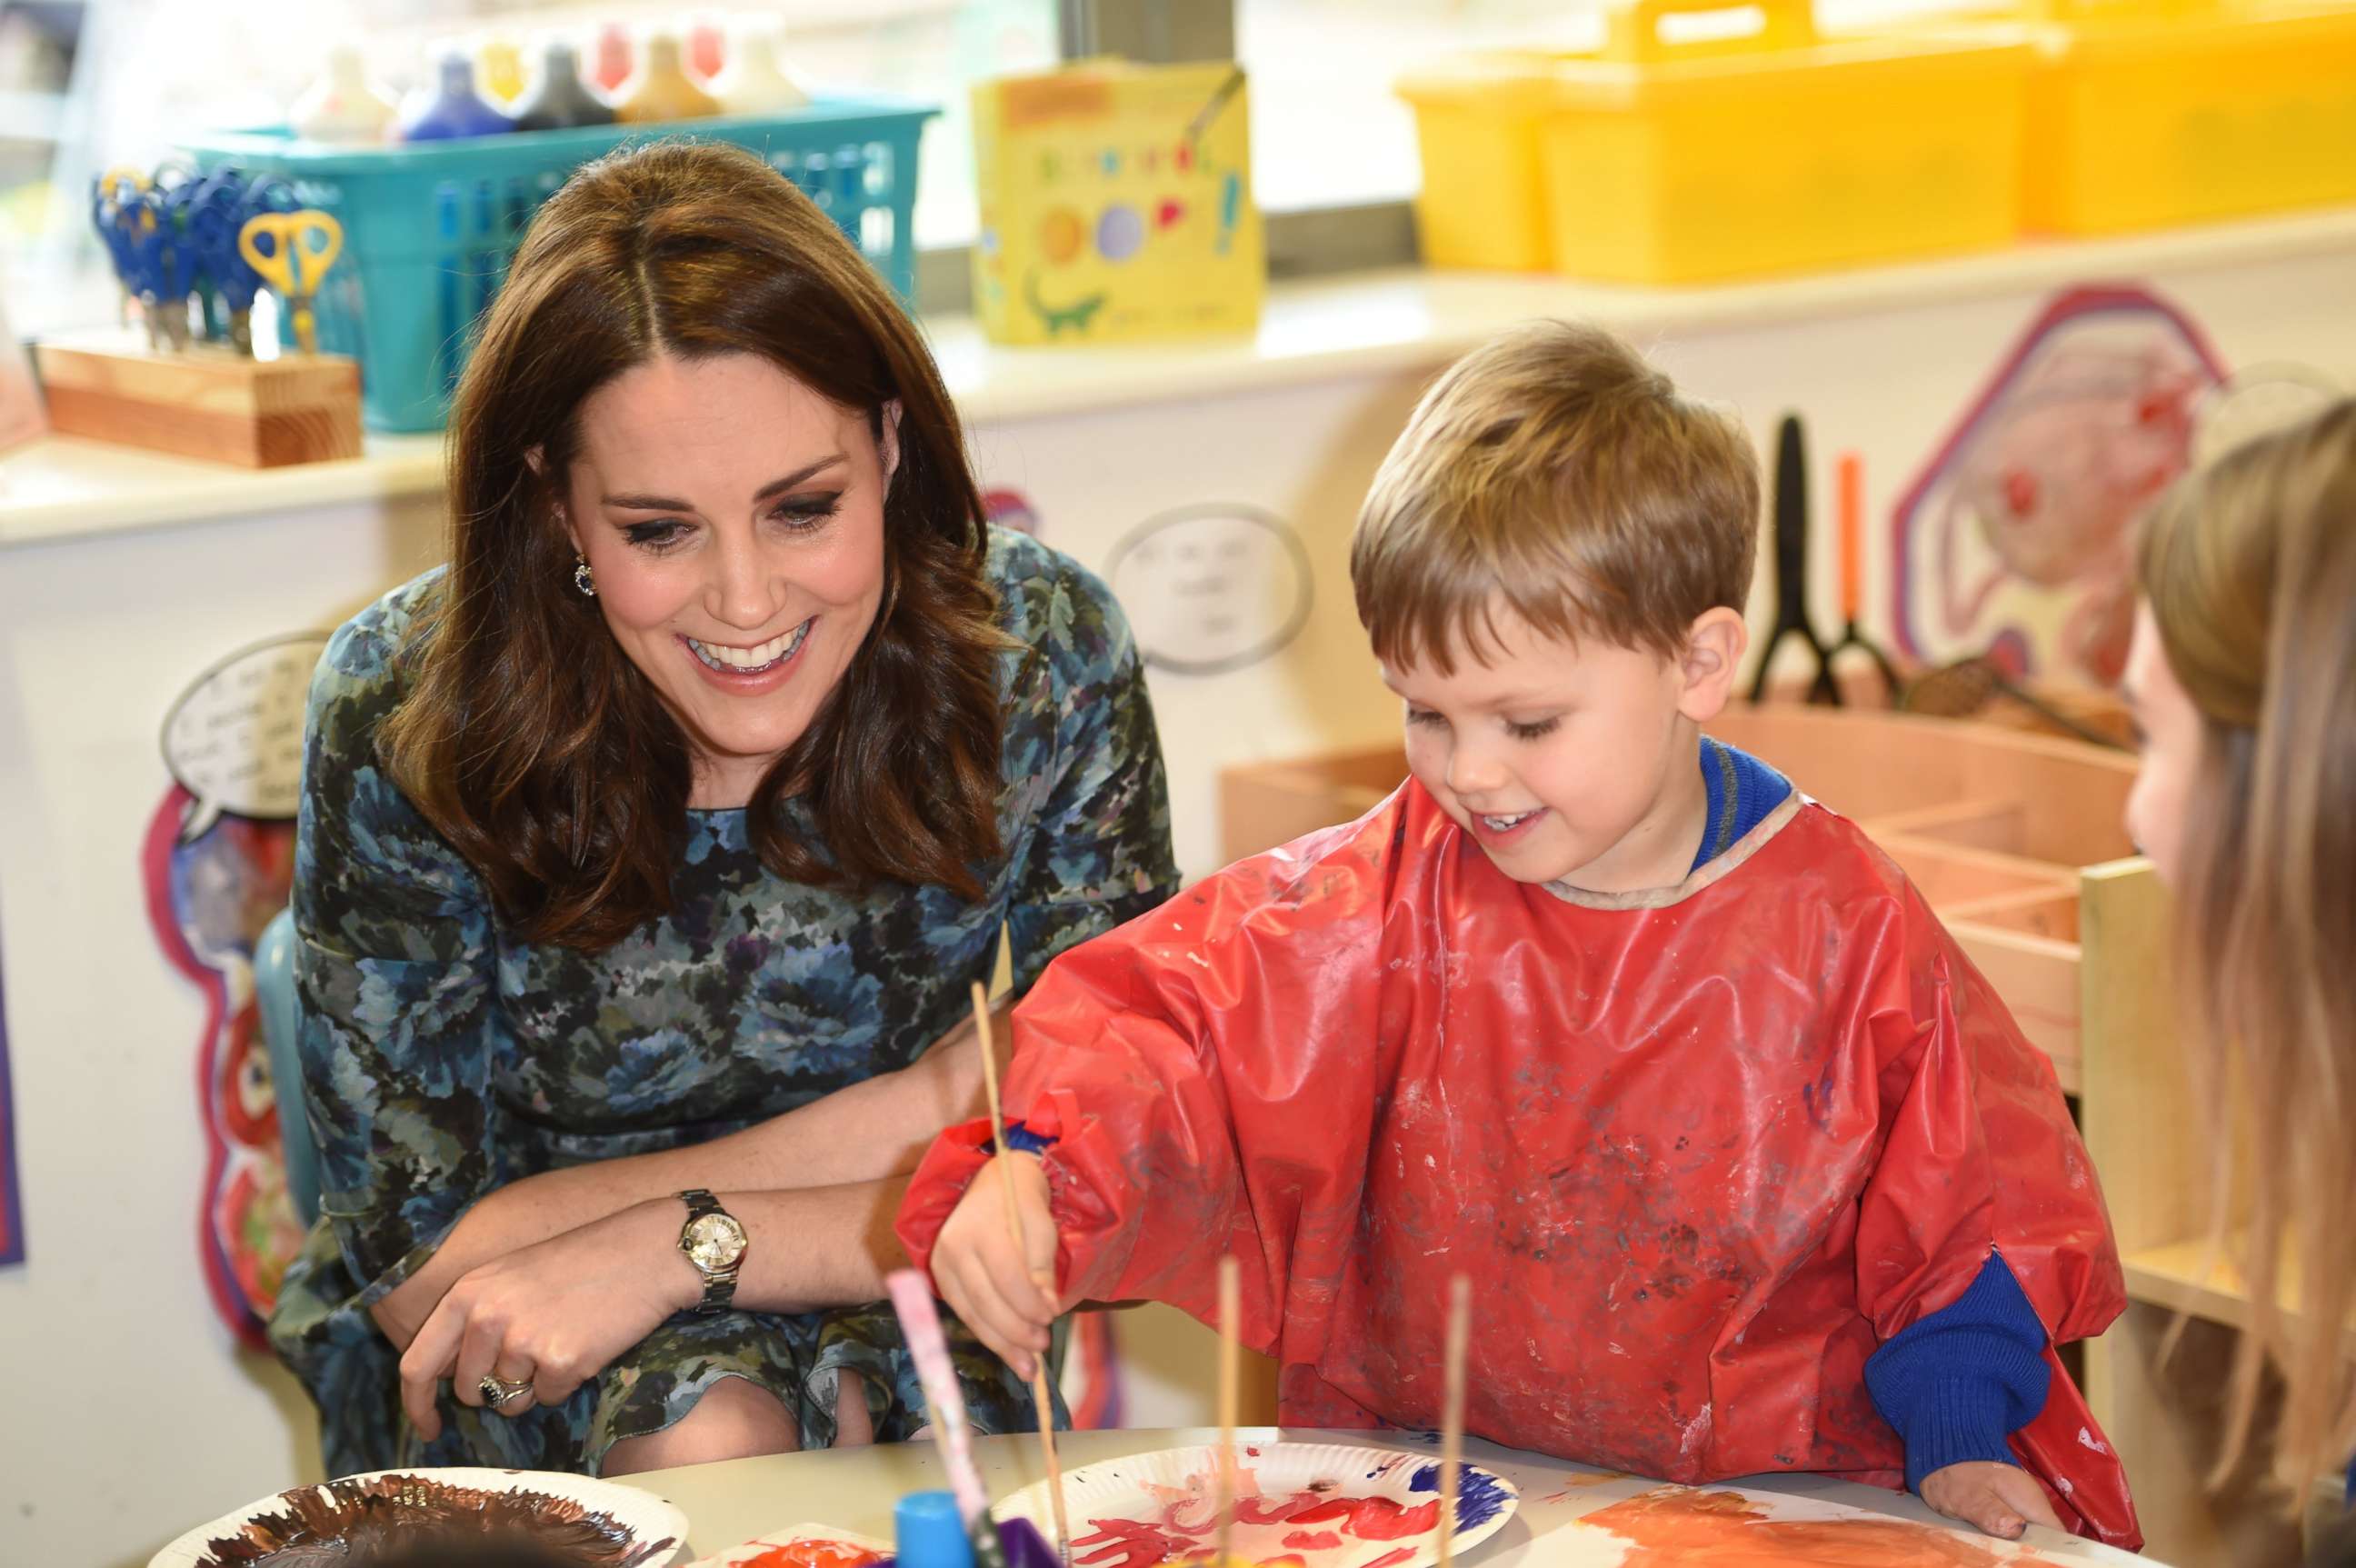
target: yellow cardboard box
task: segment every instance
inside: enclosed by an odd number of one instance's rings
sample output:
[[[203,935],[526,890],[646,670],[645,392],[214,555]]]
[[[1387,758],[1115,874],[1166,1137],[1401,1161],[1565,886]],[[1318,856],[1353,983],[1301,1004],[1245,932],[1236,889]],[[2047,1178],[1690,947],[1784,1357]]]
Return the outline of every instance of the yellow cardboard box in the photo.
[[[1256,327],[1265,285],[1265,251],[1260,219],[1251,196],[1247,85],[1242,70],[1231,63],[1151,66],[1091,59],[1044,73],[987,79],[973,89],[974,145],[981,234],[972,252],[974,307],[989,338],[1008,344],[1083,343],[1176,338],[1248,332]]]

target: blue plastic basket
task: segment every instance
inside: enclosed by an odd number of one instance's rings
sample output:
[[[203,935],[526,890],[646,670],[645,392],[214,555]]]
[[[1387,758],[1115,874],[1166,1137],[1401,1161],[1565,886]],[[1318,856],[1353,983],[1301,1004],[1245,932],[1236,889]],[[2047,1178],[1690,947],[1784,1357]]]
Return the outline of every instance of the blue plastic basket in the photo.
[[[305,205],[332,212],[344,227],[346,249],[316,303],[319,347],[360,360],[366,423],[379,431],[438,429],[469,347],[472,323],[493,298],[534,211],[577,167],[626,142],[673,138],[730,142],[759,155],[809,194],[851,238],[905,300],[913,300],[915,252],[912,226],[920,135],[937,107],[905,101],[834,97],[787,114],[706,119],[668,126],[608,126],[366,148],[328,147],[295,141],[284,132],[223,133],[183,144],[203,169],[232,163],[252,173],[284,176]]]

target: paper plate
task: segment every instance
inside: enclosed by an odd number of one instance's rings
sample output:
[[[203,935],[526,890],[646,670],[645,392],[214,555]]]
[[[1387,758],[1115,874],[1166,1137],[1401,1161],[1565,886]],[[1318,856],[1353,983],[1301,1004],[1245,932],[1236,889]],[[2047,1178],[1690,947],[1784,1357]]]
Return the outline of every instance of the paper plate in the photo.
[[[629,1530],[632,1539],[659,1548],[644,1561],[648,1568],[667,1568],[686,1560],[689,1528],[685,1514],[668,1501],[640,1488],[585,1477],[557,1473],[485,1468],[453,1467],[367,1473],[344,1479],[365,1481],[386,1476],[406,1476],[451,1487],[492,1491],[529,1491],[578,1502],[593,1511],[605,1513]],[[248,1521],[282,1509],[287,1498],[319,1487],[305,1487],[266,1497],[184,1534],[150,1558],[149,1568],[191,1568],[206,1560],[209,1541],[236,1534]]]
[[[1427,1568],[1437,1561],[1439,1459],[1437,1455],[1331,1444],[1259,1442],[1237,1452],[1238,1503],[1228,1552],[1245,1563],[1303,1568]],[[1211,1515],[1217,1449],[1205,1445],[1157,1452],[1076,1468],[1063,1477],[1074,1568],[1135,1568],[1212,1554],[1216,1549]],[[1454,1552],[1461,1554],[1502,1529],[1519,1505],[1513,1484],[1472,1464],[1462,1466]],[[1053,1541],[1052,1512],[1044,1482],[1008,1497],[992,1510],[1001,1520],[1027,1518]]]
[[[803,1524],[768,1532],[755,1540],[696,1562],[689,1568],[865,1568],[894,1553],[893,1545],[824,1525]]]

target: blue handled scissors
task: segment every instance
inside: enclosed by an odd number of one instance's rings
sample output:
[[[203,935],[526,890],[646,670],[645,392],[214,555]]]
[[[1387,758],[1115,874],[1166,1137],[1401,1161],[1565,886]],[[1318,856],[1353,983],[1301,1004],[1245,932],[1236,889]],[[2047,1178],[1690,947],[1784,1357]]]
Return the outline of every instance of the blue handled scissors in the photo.
[[[139,240],[140,226],[152,218],[143,199],[148,181],[135,171],[119,168],[107,171],[94,182],[91,218],[116,273],[126,300],[142,300],[143,315],[151,348],[161,348],[161,338],[156,320],[144,309],[147,288]]]
[[[185,349],[188,341],[187,303],[190,284],[184,243],[177,229],[169,191],[151,187],[140,192],[130,212],[129,225],[136,271],[135,285],[153,328],[159,324],[172,349]]]
[[[252,349],[251,311],[262,281],[240,253],[238,236],[251,212],[249,186],[241,171],[227,166],[198,182],[187,199],[187,232],[209,306],[215,297],[226,317],[226,333],[237,353],[250,355]]]

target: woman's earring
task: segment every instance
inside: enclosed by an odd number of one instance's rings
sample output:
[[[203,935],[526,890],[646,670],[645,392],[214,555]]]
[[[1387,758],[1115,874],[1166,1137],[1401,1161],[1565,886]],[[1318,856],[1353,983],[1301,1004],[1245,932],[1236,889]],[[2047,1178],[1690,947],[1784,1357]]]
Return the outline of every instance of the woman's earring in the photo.
[[[573,580],[578,591],[584,596],[594,597],[597,591],[594,585],[593,570],[587,563],[584,556],[577,556]]]

